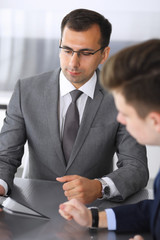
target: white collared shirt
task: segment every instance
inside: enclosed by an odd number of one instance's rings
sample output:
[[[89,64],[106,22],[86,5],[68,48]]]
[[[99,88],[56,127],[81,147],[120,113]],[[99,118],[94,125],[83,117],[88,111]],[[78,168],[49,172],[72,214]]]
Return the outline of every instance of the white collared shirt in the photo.
[[[60,138],[62,139],[64,127],[65,118],[67,110],[72,100],[70,94],[70,92],[76,89],[70,82],[70,81],[67,80],[62,71],[60,73],[60,100],[59,104],[60,108],[59,114],[60,112]],[[89,81],[88,81],[82,86],[78,89],[84,93],[77,99],[77,106],[79,113],[79,120],[81,124],[81,122],[84,110],[88,97],[92,98],[93,100],[97,79],[96,72],[95,72]]]

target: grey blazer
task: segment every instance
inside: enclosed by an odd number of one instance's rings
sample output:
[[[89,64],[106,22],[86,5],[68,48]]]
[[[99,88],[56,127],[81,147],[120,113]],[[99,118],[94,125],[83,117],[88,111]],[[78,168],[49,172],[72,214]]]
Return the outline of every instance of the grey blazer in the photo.
[[[28,140],[29,152],[29,178],[49,180],[55,180],[56,177],[65,175],[76,174],[92,179],[107,176],[113,180],[123,199],[146,186],[148,179],[148,172],[146,154],[146,148],[140,145],[129,135],[124,127],[116,121],[116,117],[117,113],[112,96],[103,90],[98,81],[97,83],[93,100],[88,98],[79,130],[67,167],[65,164],[60,137],[59,128],[59,108],[58,104],[59,100],[59,75],[60,69],[57,70],[18,81],[7,109],[6,116],[0,137],[0,178],[7,182],[10,188],[12,188],[13,178],[18,166],[20,166],[26,140]],[[117,165],[118,169],[112,172],[113,156],[116,151],[118,158]]]

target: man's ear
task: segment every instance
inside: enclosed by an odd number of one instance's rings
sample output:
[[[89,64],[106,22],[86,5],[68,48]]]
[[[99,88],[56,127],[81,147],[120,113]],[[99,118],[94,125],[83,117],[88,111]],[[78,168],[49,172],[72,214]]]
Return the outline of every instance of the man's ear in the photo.
[[[103,64],[107,59],[109,55],[110,51],[110,47],[105,47],[105,48],[102,54],[102,59],[100,63],[101,64]]]
[[[150,118],[152,122],[153,126],[157,132],[160,132],[160,113],[156,112],[151,112],[149,115]]]

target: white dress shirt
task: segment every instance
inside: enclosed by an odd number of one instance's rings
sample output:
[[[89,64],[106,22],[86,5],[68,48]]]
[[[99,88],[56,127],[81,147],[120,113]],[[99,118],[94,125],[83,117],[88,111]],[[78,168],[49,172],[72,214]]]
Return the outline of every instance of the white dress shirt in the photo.
[[[70,93],[72,91],[76,89],[70,82],[70,81],[67,80],[62,71],[61,70],[60,77],[60,105],[59,103],[60,109],[60,136],[62,140],[65,118],[67,110],[72,100]],[[86,104],[87,98],[89,97],[93,99],[96,82],[97,80],[96,74],[95,72],[91,79],[78,89],[79,90],[83,92],[76,102],[79,113],[79,118],[80,124],[82,119],[84,109]]]

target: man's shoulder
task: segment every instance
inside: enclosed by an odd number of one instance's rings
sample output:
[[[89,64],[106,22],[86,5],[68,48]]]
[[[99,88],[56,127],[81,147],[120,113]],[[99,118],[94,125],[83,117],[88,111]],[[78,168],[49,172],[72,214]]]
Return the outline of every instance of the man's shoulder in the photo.
[[[60,68],[54,70],[53,71],[45,72],[35,75],[20,79],[21,84],[26,85],[30,85],[28,86],[35,85],[42,85],[40,84],[46,85],[48,81],[49,82],[51,81],[53,82],[58,80],[60,71]]]

